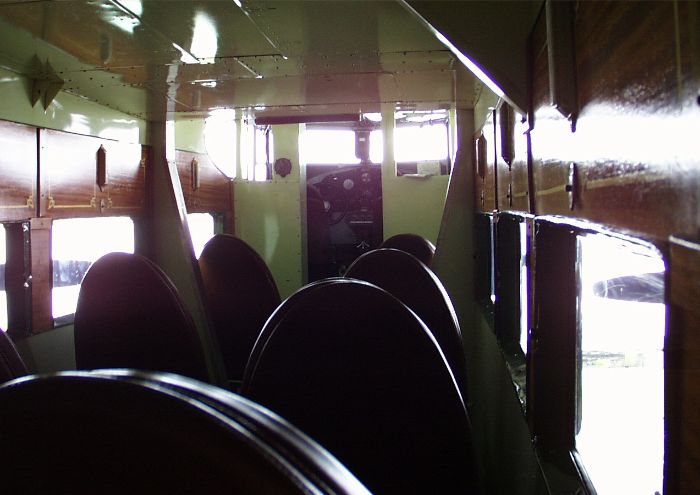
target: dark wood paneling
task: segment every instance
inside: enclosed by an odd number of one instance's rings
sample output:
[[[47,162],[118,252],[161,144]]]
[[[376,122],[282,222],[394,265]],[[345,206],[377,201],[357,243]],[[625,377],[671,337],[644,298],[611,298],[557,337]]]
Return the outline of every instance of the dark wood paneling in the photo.
[[[538,214],[558,214],[583,218],[652,238],[663,239],[674,233],[696,233],[700,225],[698,210],[700,175],[696,137],[700,113],[697,97],[700,77],[697,49],[698,7],[692,2],[578,2],[575,20],[576,55],[580,113],[573,133],[568,121],[549,106],[549,89],[545,38],[542,18],[535,26],[530,47],[533,66],[531,98],[533,102],[532,158]],[[570,163],[575,163],[578,169],[574,210],[570,209],[566,187]]]
[[[52,300],[51,292],[52,286],[52,268],[49,256],[51,239],[51,219],[45,218],[35,218],[30,221],[30,234],[31,268],[32,279],[31,283],[32,319],[31,332],[37,333],[53,329]]]
[[[524,120],[524,116],[509,106],[511,123],[505,121],[506,113],[502,110],[508,104],[503,102],[496,113],[496,141],[495,146],[496,150],[498,190],[498,206],[500,210],[515,210],[529,213],[528,158],[527,136],[528,124]],[[511,164],[507,162],[504,156],[503,136],[509,133],[513,148]]]
[[[217,169],[207,154],[177,150],[176,155],[177,168],[185,199],[188,213],[205,212],[231,212],[233,207],[231,181]],[[195,190],[192,183],[192,160],[197,160],[199,171],[199,187]]]
[[[523,115],[515,111],[514,144],[514,160],[511,167],[510,178],[512,202],[511,209],[526,212],[530,212],[529,197],[528,158],[528,135],[527,137],[528,125]]]
[[[107,152],[107,163],[108,183],[104,188],[101,195],[103,201],[101,211],[105,215],[123,215],[136,216],[144,214],[146,202],[145,171],[147,163],[142,154],[142,145],[107,141],[103,143]]]
[[[0,185],[0,220],[5,221],[27,219],[35,215],[36,209],[37,159],[37,130],[33,127],[0,120]]]
[[[491,111],[482,130],[482,135],[485,140],[486,155],[486,160],[484,170],[484,178],[476,176],[477,207],[484,212],[491,212],[497,208],[496,173],[496,126],[495,111]]]
[[[513,127],[512,116],[507,103],[503,101],[500,106],[496,109],[494,116],[495,120],[495,156],[496,178],[497,182],[496,189],[498,195],[497,202],[498,207],[502,210],[508,210],[512,209],[511,193],[511,166],[504,160],[504,151],[508,144],[505,144],[509,141],[513,144]]]
[[[667,429],[665,477],[664,493],[673,494],[700,493],[700,417],[698,413],[700,406],[700,310],[700,240],[674,239],[671,245],[670,302],[670,319],[665,348],[666,409],[665,413]]]
[[[31,301],[31,290],[29,285],[30,267],[31,261],[29,224],[24,222],[6,223],[6,249],[5,278],[4,282],[7,300],[8,320],[8,332],[14,337],[25,337],[31,329],[32,314]]]
[[[142,213],[145,203],[145,171],[141,164],[141,146],[137,144],[128,144],[89,136],[85,136],[50,130],[42,130],[40,134],[41,216],[60,218],[80,216],[113,215],[137,215]],[[101,191],[96,182],[96,170],[97,152],[102,145],[106,151],[108,184]]]
[[[576,279],[577,247],[576,237],[571,228],[566,225],[553,223],[540,219],[536,222],[535,251],[534,319],[528,358],[527,403],[527,416],[538,447],[542,452],[557,452],[566,454],[574,448],[576,401],[576,387],[577,283]]]

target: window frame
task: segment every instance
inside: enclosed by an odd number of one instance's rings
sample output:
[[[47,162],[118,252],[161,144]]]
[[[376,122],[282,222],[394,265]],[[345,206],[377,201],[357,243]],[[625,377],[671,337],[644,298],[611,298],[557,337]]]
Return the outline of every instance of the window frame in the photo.
[[[629,243],[650,247],[659,252],[667,268],[665,277],[668,281],[668,255],[664,246],[647,239],[628,236],[584,221],[554,216],[534,217],[534,242],[532,248],[533,298],[530,351],[527,357],[527,404],[526,415],[541,467],[548,480],[552,480],[554,491],[595,494],[596,490],[585,468],[585,463],[576,449],[576,435],[581,407],[581,375],[580,371],[581,323],[579,308],[580,279],[579,236],[586,234],[600,234],[623,240]],[[666,414],[664,429],[670,423]],[[667,324],[667,337],[671,327]]]

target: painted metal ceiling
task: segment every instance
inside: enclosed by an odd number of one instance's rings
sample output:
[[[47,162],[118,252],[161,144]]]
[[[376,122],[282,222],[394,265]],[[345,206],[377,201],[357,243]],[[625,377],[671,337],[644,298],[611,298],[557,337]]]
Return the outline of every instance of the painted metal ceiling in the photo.
[[[406,106],[446,108],[455,104],[454,72],[456,59],[421,22],[398,2],[386,1],[211,0],[205,1],[169,0],[23,0],[0,0],[0,66],[32,79],[55,77],[63,81],[62,89],[132,115],[151,120],[163,120],[177,114],[204,115],[216,108],[254,109],[259,113],[283,115],[378,111],[382,102],[399,103]]]

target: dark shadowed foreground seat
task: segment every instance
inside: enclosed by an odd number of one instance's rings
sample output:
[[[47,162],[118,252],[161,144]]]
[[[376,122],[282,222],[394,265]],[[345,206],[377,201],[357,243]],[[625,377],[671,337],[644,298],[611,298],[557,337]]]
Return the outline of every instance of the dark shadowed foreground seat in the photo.
[[[262,258],[245,242],[231,235],[220,234],[213,237],[205,246],[199,259],[199,263],[205,289],[207,305],[215,330],[229,381],[240,382],[252,348],[266,320],[280,303],[280,296],[272,275]]]
[[[310,435],[340,460],[373,492],[384,494],[430,493],[466,495],[478,492],[477,472],[472,450],[469,420],[454,379],[436,342],[423,323],[403,304],[384,290],[362,281],[341,279],[309,285],[285,301],[267,323],[256,344],[246,370],[242,393],[278,413]]]
[[[390,248],[402,250],[411,254],[430,267],[435,253],[435,246],[427,239],[419,235],[408,233],[395,235],[385,240],[380,246],[380,248]]]
[[[114,368],[119,367],[172,372],[207,381],[208,376],[203,349],[192,320],[171,281],[154,263],[139,254],[109,253],[98,260],[88,269],[81,286],[74,322],[76,363],[78,369]]]
[[[366,253],[357,259],[348,269],[345,276],[370,282],[384,289],[399,299],[417,314],[428,327],[439,344],[450,366],[464,397],[466,390],[466,365],[460,328],[453,305],[442,283],[426,265],[410,254],[396,249],[378,249]]]
[[[3,440],[0,459],[3,487],[9,493],[43,494],[48,493],[147,493],[151,494],[223,493],[299,495],[308,494],[370,495],[346,469],[324,450],[283,420],[256,404],[219,389],[173,375],[159,379],[159,375],[125,377],[101,371],[89,373],[75,372],[16,380],[0,387],[0,436]]]
[[[0,330],[0,383],[22,376],[27,375],[27,369],[23,361],[10,338],[4,331]]]

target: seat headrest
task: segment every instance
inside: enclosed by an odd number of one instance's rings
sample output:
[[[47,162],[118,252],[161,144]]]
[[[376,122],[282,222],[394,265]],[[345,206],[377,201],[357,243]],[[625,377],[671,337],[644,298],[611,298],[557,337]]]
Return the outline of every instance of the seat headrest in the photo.
[[[472,493],[478,483],[471,443],[469,420],[453,376],[437,343],[420,319],[395,297],[374,285],[356,280],[340,279],[317,283],[303,288],[284,302],[267,323],[256,344],[247,367],[242,388],[242,393],[285,417],[320,442],[376,493]]]
[[[448,294],[441,281],[427,266],[412,255],[402,250],[384,248],[367,252],[358,258],[348,269],[345,276],[366,281],[379,286],[402,301],[421,318],[438,342],[448,361],[463,394],[466,390],[466,365],[460,328],[454,307]]]
[[[0,449],[4,489],[32,494],[53,492],[70,493],[89,493],[97,487],[104,493],[230,493],[299,495],[311,493],[347,495],[369,495],[365,488],[335,459],[285,421],[255,404],[220,389],[172,375],[101,371],[90,373],[73,372],[20,379],[0,387],[0,438],[13,448]],[[31,469],[27,469],[26,460],[31,457]]]
[[[176,289],[167,276],[151,261],[141,255],[122,253],[110,253],[97,260],[88,270],[81,285],[74,322],[76,363],[78,369],[87,369],[120,367],[172,372],[207,381],[208,375],[202,346],[192,319],[179,297]]]
[[[251,350],[266,320],[280,303],[280,296],[273,277],[263,259],[244,241],[232,235],[218,234],[207,242],[199,259],[199,264],[204,286],[207,305],[210,314],[229,379],[240,381]]]
[[[408,233],[395,235],[385,240],[380,246],[380,248],[392,248],[401,250],[411,254],[428,266],[430,266],[435,253],[435,246],[427,239],[419,235]]]

